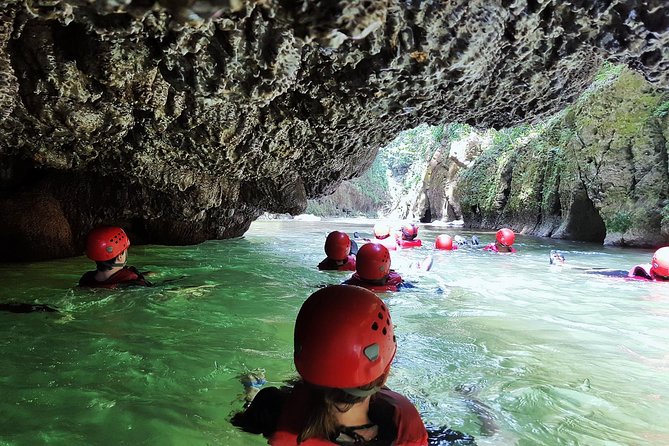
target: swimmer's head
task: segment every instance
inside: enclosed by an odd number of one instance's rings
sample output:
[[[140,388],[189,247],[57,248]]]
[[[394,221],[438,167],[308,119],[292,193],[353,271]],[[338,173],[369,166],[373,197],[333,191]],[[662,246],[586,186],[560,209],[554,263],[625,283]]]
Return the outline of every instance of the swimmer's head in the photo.
[[[655,252],[651,264],[651,268],[650,270],[653,275],[658,276],[664,280],[669,280],[669,247],[662,247]]]
[[[401,229],[402,237],[403,240],[414,240],[416,237],[418,233],[418,225],[417,225],[413,223],[408,223],[404,225],[403,225]]]
[[[445,234],[440,234],[435,241],[435,247],[436,249],[445,250],[452,250],[453,248],[453,240],[450,236]]]
[[[503,228],[498,230],[496,234],[496,241],[501,245],[507,247],[511,247],[515,240],[515,234],[512,229],[508,228]]]
[[[558,251],[554,250],[550,251],[549,261],[551,265],[560,265],[564,264],[565,260],[565,258],[563,254]]]
[[[336,260],[344,260],[349,254],[351,250],[351,241],[349,237],[346,233],[338,231],[332,231],[327,237],[324,248],[327,257]]]
[[[88,235],[86,245],[86,253],[87,257],[96,262],[104,262],[112,260],[121,255],[124,251],[128,249],[130,245],[130,241],[123,229],[119,227],[104,226],[93,229]]]
[[[390,273],[391,259],[388,249],[383,245],[375,243],[367,243],[360,248],[357,255],[356,268],[357,273],[363,280],[377,280],[385,278]]]
[[[346,285],[334,285],[316,291],[303,303],[296,320],[294,332],[294,360],[297,371],[306,382],[317,386],[341,389],[356,396],[368,396],[359,392],[356,388],[370,384],[387,373],[396,351],[396,343],[393,323],[388,309],[383,301],[374,293],[364,288]],[[378,391],[380,387],[376,386],[366,391],[370,394]]]
[[[390,228],[388,224],[387,223],[380,222],[376,224],[375,223],[373,230],[374,236],[378,239],[384,239],[390,236]]]

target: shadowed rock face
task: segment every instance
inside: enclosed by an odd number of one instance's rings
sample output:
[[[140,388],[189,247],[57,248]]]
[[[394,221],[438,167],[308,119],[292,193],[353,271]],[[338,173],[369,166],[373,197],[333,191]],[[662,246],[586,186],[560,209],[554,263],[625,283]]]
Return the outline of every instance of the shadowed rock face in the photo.
[[[331,192],[341,180],[355,176],[371,163],[377,148],[402,130],[424,122],[460,121],[483,126],[507,126],[553,113],[572,101],[588,85],[602,58],[629,63],[661,87],[669,85],[669,10],[664,0],[567,3],[561,1],[345,2],[227,1],[223,7],[204,2],[106,0],[93,2],[28,0],[0,2],[0,193],[8,209],[23,209],[45,203],[62,217],[61,239],[47,257],[70,255],[81,248],[84,233],[98,223],[124,224],[136,242],[189,243],[241,235],[260,212],[301,212],[308,198]],[[35,222],[30,238],[15,234],[17,245],[31,246],[40,235],[51,237],[53,226]]]

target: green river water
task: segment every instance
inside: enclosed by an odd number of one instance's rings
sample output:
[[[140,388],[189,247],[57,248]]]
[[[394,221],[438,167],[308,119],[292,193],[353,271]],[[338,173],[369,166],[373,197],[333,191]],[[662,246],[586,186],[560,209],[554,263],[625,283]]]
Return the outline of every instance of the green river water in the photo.
[[[267,221],[254,223],[243,239],[208,242],[191,247],[132,246],[128,264],[156,272],[154,287],[115,291],[75,289],[79,276],[94,265],[84,257],[29,264],[0,264],[0,302],[37,302],[57,307],[60,313],[0,314],[0,445],[263,445],[264,438],[239,432],[229,424],[229,416],[241,407],[243,389],[237,376],[249,369],[264,368],[270,386],[296,376],[292,362],[292,322],[303,300],[320,285],[342,282],[349,273],[319,272],[315,266],[323,257],[324,236],[332,229],[370,233],[371,223]],[[393,315],[399,347],[388,385],[413,400],[426,421],[476,435],[479,445],[669,445],[669,285],[596,276],[577,270],[548,266],[549,249],[562,249],[570,265],[620,268],[650,261],[653,251],[609,248],[596,245],[517,236],[517,255],[503,256],[468,249],[435,253],[432,272],[418,274],[409,265],[429,254],[437,233],[472,235],[464,231],[424,227],[418,233],[428,247],[393,253],[393,266],[417,287],[384,296]],[[486,436],[473,409],[486,405],[500,429]],[[478,233],[482,243],[493,241],[494,233]]]

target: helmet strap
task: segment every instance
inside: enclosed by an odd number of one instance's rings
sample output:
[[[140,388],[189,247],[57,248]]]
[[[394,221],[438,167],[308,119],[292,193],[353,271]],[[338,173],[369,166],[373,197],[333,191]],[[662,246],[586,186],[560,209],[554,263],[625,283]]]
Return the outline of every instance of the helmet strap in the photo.
[[[381,390],[381,386],[375,386],[370,389],[350,388],[346,388],[340,389],[344,392],[352,396],[362,398],[370,396],[376,393]]]

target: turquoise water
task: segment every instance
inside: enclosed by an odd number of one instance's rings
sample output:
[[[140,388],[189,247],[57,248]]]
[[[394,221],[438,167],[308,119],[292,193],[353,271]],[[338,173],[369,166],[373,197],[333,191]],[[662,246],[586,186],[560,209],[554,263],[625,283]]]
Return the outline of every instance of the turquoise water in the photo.
[[[264,368],[270,385],[292,378],[292,326],[301,302],[320,285],[340,282],[349,274],[316,271],[326,233],[334,229],[369,233],[372,223],[282,222],[256,222],[242,239],[209,242],[193,247],[132,246],[129,264],[158,273],[151,278],[158,286],[115,291],[74,289],[81,274],[93,265],[84,257],[32,264],[0,265],[0,301],[40,302],[60,308],[60,313],[0,314],[0,445],[214,445],[262,445],[264,439],[236,431],[227,420],[241,406],[243,389],[237,376],[249,369]],[[669,445],[669,285],[594,276],[577,270],[548,266],[549,249],[563,249],[569,265],[623,268],[649,261],[652,251],[619,249],[518,236],[516,256],[503,256],[468,250],[436,253],[432,272],[419,274],[410,266],[432,251],[426,248],[393,253],[393,266],[417,288],[385,295],[396,325],[399,347],[389,385],[413,400],[427,421],[474,434],[481,445]],[[494,435],[483,436],[474,408],[486,406],[500,428]],[[422,226],[419,237],[429,243],[444,230]],[[482,242],[492,241],[493,234],[478,234]]]

